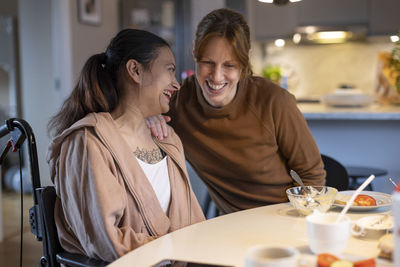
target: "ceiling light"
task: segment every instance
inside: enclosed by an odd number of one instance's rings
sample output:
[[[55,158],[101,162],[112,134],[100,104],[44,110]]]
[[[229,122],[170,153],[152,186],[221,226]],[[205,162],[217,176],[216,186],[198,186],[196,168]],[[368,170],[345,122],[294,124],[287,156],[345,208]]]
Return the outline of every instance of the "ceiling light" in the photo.
[[[282,39],[278,39],[276,40],[275,40],[274,44],[276,45],[274,46],[281,47],[285,46],[285,41]]]
[[[296,32],[293,36],[293,42],[296,44],[300,43],[301,39],[301,34],[297,33]]]
[[[398,42],[400,39],[400,37],[396,35],[392,35],[394,36],[390,36],[391,42]]]
[[[318,32],[311,34],[307,37],[310,41],[313,41],[317,43],[342,43],[346,41],[347,35],[349,33],[342,31],[326,31],[322,32]]]
[[[342,31],[323,31],[321,32],[317,32],[315,33],[315,37],[321,39],[344,39],[346,36],[346,32]]]
[[[268,3],[272,3],[278,5],[285,5],[289,3],[290,1],[290,3],[302,1],[303,0],[258,0],[259,2]]]
[[[358,25],[354,26],[343,26],[339,27],[333,26],[327,27],[329,26],[320,27],[322,26],[305,26],[296,28],[296,32],[293,36],[293,42],[297,44],[300,43],[314,43],[325,44],[342,43],[348,41],[360,41],[366,39],[366,35],[367,29],[365,25]]]

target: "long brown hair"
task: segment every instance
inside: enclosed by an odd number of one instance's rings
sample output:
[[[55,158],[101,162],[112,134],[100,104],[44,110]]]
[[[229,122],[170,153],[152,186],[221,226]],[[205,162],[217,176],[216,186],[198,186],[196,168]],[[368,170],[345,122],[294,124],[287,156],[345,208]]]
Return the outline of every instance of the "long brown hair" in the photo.
[[[48,124],[48,130],[49,134],[57,135],[88,114],[94,112],[112,112],[118,105],[122,96],[124,96],[124,90],[120,80],[126,64],[128,60],[134,59],[140,63],[145,69],[149,69],[152,62],[158,55],[159,48],[164,47],[169,47],[168,43],[158,36],[146,31],[133,29],[126,29],[119,32],[111,41],[105,52],[91,56],[86,62],[81,72],[77,83],[71,94],[64,102],[60,110],[56,115],[52,117]]]
[[[197,27],[195,38],[193,53],[196,60],[200,61],[205,48],[210,39],[217,36],[225,38],[231,45],[238,61],[242,68],[242,78],[252,74],[249,58],[250,44],[250,29],[244,17],[239,13],[233,10],[226,8],[222,8],[213,11],[206,15],[199,23]]]

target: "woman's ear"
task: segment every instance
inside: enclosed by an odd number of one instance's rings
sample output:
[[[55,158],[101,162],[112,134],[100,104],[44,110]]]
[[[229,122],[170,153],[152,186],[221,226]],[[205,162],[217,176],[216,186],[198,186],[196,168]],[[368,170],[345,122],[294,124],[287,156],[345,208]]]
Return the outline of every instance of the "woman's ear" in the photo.
[[[131,59],[127,61],[126,66],[126,70],[130,78],[137,83],[140,83],[141,79],[141,76],[142,72],[140,63],[133,59]]]

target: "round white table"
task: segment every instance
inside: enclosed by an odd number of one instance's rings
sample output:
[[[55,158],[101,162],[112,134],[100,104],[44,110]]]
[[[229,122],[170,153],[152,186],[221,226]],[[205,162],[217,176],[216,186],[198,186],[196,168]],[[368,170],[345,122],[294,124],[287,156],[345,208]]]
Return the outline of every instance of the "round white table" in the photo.
[[[222,216],[189,226],[161,237],[132,251],[109,265],[113,267],[144,266],[151,266],[163,260],[168,259],[199,262],[204,263],[238,266],[244,266],[245,254],[249,247],[260,244],[269,245],[280,245],[296,247],[305,257],[315,258],[309,250],[305,226],[305,217],[299,215],[290,203],[283,203],[238,212]],[[347,245],[345,254],[359,256],[367,258],[378,256],[377,240],[367,240],[351,237]],[[378,208],[380,209],[364,212],[349,212],[348,214],[352,220],[356,220],[364,216],[390,212],[390,208]],[[394,266],[390,263],[379,259],[378,266]],[[333,208],[328,212],[340,212],[341,209]]]

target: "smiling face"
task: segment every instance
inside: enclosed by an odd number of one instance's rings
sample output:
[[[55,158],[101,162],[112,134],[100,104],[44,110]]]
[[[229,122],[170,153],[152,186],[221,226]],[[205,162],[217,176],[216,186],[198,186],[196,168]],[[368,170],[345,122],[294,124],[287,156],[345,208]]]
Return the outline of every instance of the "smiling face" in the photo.
[[[236,95],[237,87],[240,78],[241,68],[233,52],[232,47],[224,37],[212,37],[205,47],[203,53],[200,57],[200,60],[196,62],[196,77],[201,87],[203,95],[207,102],[214,107],[222,107],[230,103]]]
[[[175,91],[179,90],[180,86],[176,79],[175,75],[176,69],[174,56],[168,47],[163,47],[159,49],[157,58],[152,62],[150,70],[145,70],[143,77],[143,85],[140,89],[140,103],[147,112],[146,116],[156,115],[162,113],[168,112],[170,99],[172,95]]]

